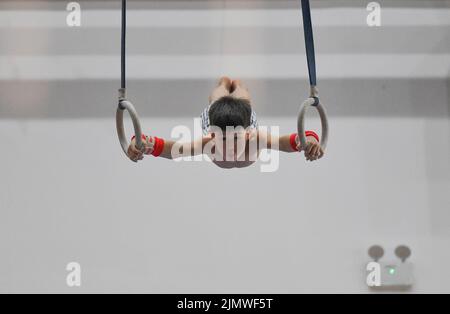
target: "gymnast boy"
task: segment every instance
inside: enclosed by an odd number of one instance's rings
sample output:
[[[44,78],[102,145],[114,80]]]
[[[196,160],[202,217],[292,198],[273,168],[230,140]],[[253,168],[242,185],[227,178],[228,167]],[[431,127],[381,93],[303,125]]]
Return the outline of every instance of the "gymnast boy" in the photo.
[[[209,98],[209,105],[201,114],[203,137],[191,142],[183,143],[167,140],[152,136],[142,135],[143,148],[137,149],[135,138],[133,138],[128,150],[128,157],[135,162],[142,160],[147,155],[169,159],[204,154],[209,156],[213,163],[222,168],[226,169],[247,167],[256,162],[262,149],[276,149],[282,152],[292,153],[304,151],[306,160],[313,161],[323,158],[324,152],[320,145],[318,135],[312,131],[306,131],[307,147],[301,147],[298,134],[294,134],[277,137],[259,129],[255,112],[253,108],[248,88],[239,80],[232,80],[227,77],[222,77],[219,81],[217,86],[212,92]]]

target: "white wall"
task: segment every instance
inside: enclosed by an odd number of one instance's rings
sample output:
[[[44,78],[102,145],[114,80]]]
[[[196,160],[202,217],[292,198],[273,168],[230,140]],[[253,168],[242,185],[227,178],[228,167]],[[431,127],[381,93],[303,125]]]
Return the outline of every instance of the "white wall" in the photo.
[[[326,158],[316,163],[307,163],[298,155],[280,155],[280,169],[274,173],[261,173],[258,165],[247,169],[224,171],[206,163],[176,163],[159,159],[149,159],[137,165],[125,160],[116,138],[114,119],[117,68],[107,73],[94,68],[95,77],[87,77],[90,69],[74,67],[72,61],[92,57],[102,70],[110,62],[104,56],[118,57],[114,39],[119,28],[99,30],[95,27],[82,29],[86,45],[66,47],[51,44],[71,34],[61,26],[27,27],[0,25],[2,37],[17,29],[16,37],[8,35],[8,47],[0,47],[0,82],[0,142],[3,146],[0,168],[0,292],[114,292],[233,293],[370,292],[365,285],[364,264],[368,261],[367,250],[373,243],[386,247],[386,259],[395,259],[393,251],[398,244],[406,244],[412,248],[416,282],[412,292],[450,292],[450,132],[448,19],[437,25],[411,25],[411,21],[401,20],[378,30],[367,30],[364,24],[345,27],[328,24],[318,27],[318,60],[336,60],[337,66],[348,63],[349,70],[341,76],[332,69],[321,69],[321,91],[330,112],[331,136]],[[205,69],[200,78],[193,80],[194,72],[176,67],[171,72],[137,71],[129,73],[132,97],[143,117],[145,131],[168,138],[173,125],[194,126],[191,117],[199,115],[218,69]],[[294,131],[298,103],[308,88],[304,75],[291,76],[287,70],[274,77],[271,71],[260,73],[250,69],[248,78],[262,125],[279,125],[286,134]],[[245,43],[242,55],[257,54],[273,58],[283,70],[291,68],[282,55],[301,54],[303,42],[281,41],[274,25],[267,31],[258,28],[235,28],[230,34],[245,33],[259,41]],[[222,28],[216,27],[199,29],[202,39],[177,51],[164,38],[164,33],[177,34],[165,28],[158,30],[161,37],[155,42],[131,47],[130,64],[138,55],[150,55],[156,48],[158,54],[172,57],[224,55],[231,45],[226,39],[221,51],[211,51],[200,44]],[[80,262],[84,281],[78,290],[66,287],[66,263]],[[353,53],[362,61],[386,60],[388,55],[399,61],[383,68],[353,69],[348,57]],[[425,46],[412,41],[386,43],[431,31]],[[41,60],[48,60],[50,76],[40,79],[36,71]],[[51,65],[52,58],[66,55],[72,58],[67,67]],[[25,40],[31,36],[48,36],[48,42],[36,47]],[[57,11],[65,6],[63,1],[32,9]],[[29,4],[13,6],[11,2],[0,11],[31,9]],[[315,13],[321,16],[331,10],[323,0]],[[448,2],[439,1],[440,7],[425,13],[433,15],[448,7]],[[403,1],[405,8],[420,9],[414,1]],[[379,45],[367,40],[368,31],[377,38]],[[348,37],[354,38],[354,46],[341,44]],[[349,7],[359,12],[365,1]],[[284,1],[283,10],[293,7],[292,1]],[[193,34],[189,28],[175,40]],[[436,71],[424,71],[429,61]],[[105,40],[104,48],[96,42],[97,37]],[[294,35],[295,24],[285,31]],[[312,120],[310,128],[317,127],[318,120]],[[221,63],[224,74],[229,67]],[[331,44],[334,35],[341,39]],[[184,99],[183,105],[173,99]]]
[[[112,120],[4,121],[0,124],[1,136],[5,151],[1,165],[1,242],[3,257],[1,263],[2,292],[74,292],[65,287],[65,265],[73,260],[82,264],[84,274],[83,292],[248,292],[366,292],[363,270],[367,247],[377,243],[386,246],[388,258],[397,244],[407,244],[412,248],[417,280],[414,292],[450,292],[446,278],[450,278],[449,221],[449,120],[442,119],[332,119],[333,132],[327,157],[319,163],[309,164],[297,155],[281,155],[279,172],[263,174],[258,167],[233,171],[223,171],[205,163],[179,163],[150,159],[137,166],[125,160],[118,145]],[[189,120],[147,120],[143,123],[165,137],[169,136],[168,125],[179,123],[191,125]],[[292,130],[292,119],[262,120],[271,124],[280,123],[284,131]]]

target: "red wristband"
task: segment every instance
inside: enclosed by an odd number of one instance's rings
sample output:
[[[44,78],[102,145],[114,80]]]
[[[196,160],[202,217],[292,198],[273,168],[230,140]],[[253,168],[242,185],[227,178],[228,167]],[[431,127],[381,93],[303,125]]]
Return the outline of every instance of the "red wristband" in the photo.
[[[155,141],[154,149],[152,153],[153,156],[155,157],[159,157],[162,153],[164,149],[165,143],[165,142],[163,139],[155,137],[154,139]]]
[[[292,148],[294,151],[298,151],[297,145],[298,147],[297,140],[297,134],[295,133],[290,136],[290,144]],[[313,131],[306,131],[305,134],[306,137],[313,136],[319,143],[320,141],[320,139],[318,135]]]
[[[154,142],[153,151],[151,154],[152,155],[155,157],[159,157],[162,153],[164,149],[165,143],[166,142],[162,139],[155,137],[153,137]],[[147,141],[147,136],[143,134],[142,136],[142,140],[145,141]],[[133,141],[136,137],[135,135],[134,135],[131,140]]]

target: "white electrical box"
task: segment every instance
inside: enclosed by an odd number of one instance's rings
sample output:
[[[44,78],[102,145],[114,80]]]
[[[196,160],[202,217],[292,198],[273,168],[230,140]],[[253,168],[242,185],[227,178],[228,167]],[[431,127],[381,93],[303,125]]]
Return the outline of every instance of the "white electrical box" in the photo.
[[[373,260],[373,262],[369,262],[366,267],[367,273],[366,283],[371,288],[381,290],[406,290],[412,287],[414,283],[413,269],[413,265],[406,260],[411,257],[412,253],[411,249],[405,245],[398,246],[394,251],[399,260],[395,261],[379,261],[384,255],[385,251],[383,247],[379,245],[373,245],[368,249],[368,254]]]
[[[378,278],[378,283],[374,285],[369,286],[374,289],[383,289],[387,290],[392,289],[408,289],[412,287],[414,283],[413,268],[413,263],[397,261],[392,262],[377,262],[378,266],[375,271],[379,270],[379,274],[375,274],[374,278]]]
[[[388,287],[411,287],[413,284],[413,269],[412,264],[407,262],[403,263],[398,261],[393,263],[385,262],[380,262],[381,270],[381,286]]]

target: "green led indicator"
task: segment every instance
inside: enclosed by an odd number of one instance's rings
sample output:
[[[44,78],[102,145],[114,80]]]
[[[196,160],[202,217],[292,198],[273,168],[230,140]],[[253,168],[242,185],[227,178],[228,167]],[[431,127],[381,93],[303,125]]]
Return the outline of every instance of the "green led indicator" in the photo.
[[[392,267],[388,269],[389,274],[391,275],[395,275],[396,271],[394,267],[393,269]]]

